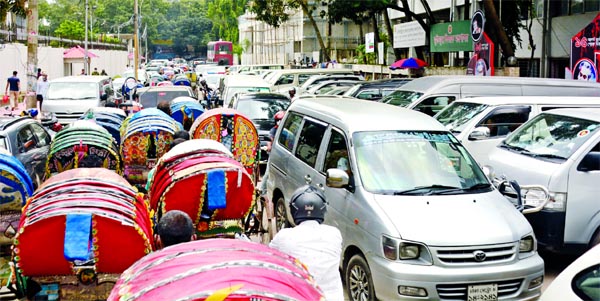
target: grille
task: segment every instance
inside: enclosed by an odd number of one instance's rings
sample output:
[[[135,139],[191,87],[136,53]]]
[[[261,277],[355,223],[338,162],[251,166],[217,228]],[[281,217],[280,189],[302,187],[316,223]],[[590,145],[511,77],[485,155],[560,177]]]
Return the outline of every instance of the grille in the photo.
[[[462,247],[440,248],[436,250],[437,257],[442,263],[450,265],[455,264],[467,264],[471,263],[475,264],[505,261],[512,259],[516,251],[516,243],[508,243],[506,244]],[[477,260],[475,254],[477,251],[481,251],[486,254],[484,260]]]
[[[517,293],[520,287],[523,280],[521,279],[517,279],[515,280],[509,280],[496,282],[460,284],[441,284],[436,286],[437,292],[439,296],[442,300],[467,300],[467,295],[468,285],[475,285],[497,283],[498,285],[498,298],[506,297]]]

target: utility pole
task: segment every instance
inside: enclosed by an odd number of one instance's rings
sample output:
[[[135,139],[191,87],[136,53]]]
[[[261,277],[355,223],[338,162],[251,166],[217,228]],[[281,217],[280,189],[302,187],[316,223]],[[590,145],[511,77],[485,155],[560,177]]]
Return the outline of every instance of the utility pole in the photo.
[[[89,61],[88,54],[88,0],[86,0],[85,3],[85,31],[84,52],[84,73],[89,76],[89,68],[88,59]]]
[[[139,49],[139,29],[138,18],[139,20],[138,11],[138,0],[134,0],[134,76],[137,81],[138,77],[138,69]]]
[[[37,77],[37,70],[38,32],[38,0],[29,0],[26,12],[27,16],[27,68],[26,72],[27,76],[27,86],[25,103],[27,108],[33,108],[37,107],[36,93]]]

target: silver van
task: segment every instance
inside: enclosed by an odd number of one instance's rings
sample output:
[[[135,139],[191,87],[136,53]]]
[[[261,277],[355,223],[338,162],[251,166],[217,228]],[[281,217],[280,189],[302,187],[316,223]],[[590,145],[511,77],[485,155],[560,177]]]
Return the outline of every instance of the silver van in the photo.
[[[107,76],[68,76],[49,81],[48,89],[43,102],[43,111],[48,112],[53,112],[61,124],[67,124],[79,119],[82,114],[92,107],[97,107],[104,106],[107,100],[112,97],[106,91],[109,86],[112,91],[111,78]]]
[[[583,109],[559,109],[543,112],[524,124],[504,140],[490,155],[490,178],[516,180],[521,184],[546,186],[551,198],[541,211],[525,215],[534,229],[541,248],[562,253],[572,252],[579,253],[600,242],[600,109],[593,108]],[[525,205],[529,207],[537,207],[539,203],[525,198]]]
[[[286,94],[292,88],[297,88],[303,84],[311,77],[315,75],[321,75],[334,74],[339,75],[343,74],[348,75],[354,75],[354,71],[350,69],[344,69],[340,68],[332,69],[323,69],[315,68],[313,69],[294,69],[276,70],[268,74],[265,79],[271,86],[271,91]]]
[[[381,99],[381,102],[414,109],[432,116],[457,99],[481,96],[600,96],[600,84],[594,82],[560,79],[509,77],[494,76],[490,77],[464,76],[428,76],[415,79],[402,86],[396,91]]]
[[[418,112],[375,102],[347,98],[305,97],[292,102],[277,131],[270,155],[266,197],[274,201],[278,228],[290,226],[292,219],[288,208],[291,195],[298,186],[309,184],[323,190],[328,200],[328,209],[324,222],[340,229],[343,239],[341,267],[350,300],[451,300],[531,300],[539,297],[543,281],[544,264],[536,249],[536,238],[529,223],[510,201],[491,185],[479,166],[455,137],[433,118]]]
[[[541,113],[552,109],[563,108],[590,107],[600,108],[600,97],[539,96],[498,96],[496,97],[478,97],[461,99],[454,102],[440,111],[434,117],[449,129],[467,149],[472,156],[483,166],[488,164],[488,158],[490,153],[508,134],[512,132],[522,124]]]

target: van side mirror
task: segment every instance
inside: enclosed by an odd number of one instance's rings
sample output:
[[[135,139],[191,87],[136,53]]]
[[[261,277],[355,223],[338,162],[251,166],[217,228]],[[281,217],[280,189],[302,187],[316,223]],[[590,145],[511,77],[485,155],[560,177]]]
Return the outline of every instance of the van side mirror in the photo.
[[[337,188],[342,188],[348,185],[349,181],[349,177],[347,173],[344,171],[340,169],[334,168],[332,168],[327,170],[326,180],[326,184],[328,187]]]
[[[576,170],[586,172],[591,171],[595,171],[600,170],[600,152],[589,152],[582,160],[578,166]]]
[[[479,140],[486,139],[490,137],[490,129],[487,127],[481,126],[483,127],[476,127],[471,133],[468,137],[468,140]]]
[[[519,184],[515,181],[513,180],[511,181],[505,181],[501,182],[498,186],[498,191],[502,194],[510,198],[516,198],[517,203],[515,205],[516,209],[522,212],[524,208],[522,199],[521,188]]]

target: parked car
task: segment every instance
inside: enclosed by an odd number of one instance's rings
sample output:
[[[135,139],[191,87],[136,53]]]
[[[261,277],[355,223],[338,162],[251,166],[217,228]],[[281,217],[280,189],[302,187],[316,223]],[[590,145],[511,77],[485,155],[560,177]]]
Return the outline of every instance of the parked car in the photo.
[[[600,300],[600,245],[593,248],[582,255],[560,273],[545,290],[539,301],[551,301],[568,300],[573,301],[596,300]]]
[[[559,109],[543,112],[524,124],[512,133],[492,151],[489,157],[489,178],[516,180],[520,184],[545,186],[550,193],[551,199],[541,211],[525,215],[537,235],[539,247],[548,251],[582,253],[590,247],[600,243],[600,203],[598,199],[600,192],[600,108],[582,108],[580,109]],[[531,201],[525,198],[525,205],[535,207],[540,204],[536,201]]]
[[[45,128],[37,121],[29,117],[16,117],[0,116],[0,148],[6,149],[22,163],[26,168],[36,188],[42,183],[44,177],[47,158],[51,142],[51,136]]]
[[[541,113],[550,110],[560,108],[591,107],[600,108],[600,97],[536,96],[498,96],[494,97],[475,97],[458,100],[447,106],[434,117],[456,136],[482,166],[489,164],[488,159],[490,153],[506,136],[527,121]]]
[[[344,95],[360,99],[371,100],[378,100],[390,94],[403,85],[407,83],[413,79],[409,78],[393,78],[391,79],[385,79],[373,81],[367,81],[357,84],[348,90]]]
[[[167,101],[169,102],[174,99],[181,96],[186,96],[194,98],[196,97],[192,88],[188,86],[154,86],[150,87],[146,87],[137,89],[137,95],[139,95],[139,101],[143,108],[152,108],[157,107],[158,103],[162,101]]]
[[[291,103],[290,98],[278,93],[253,93],[241,94],[241,93],[234,96],[233,100],[229,105],[229,107],[237,110],[249,118],[254,124],[258,132],[261,146],[261,164],[266,164],[268,160],[268,154],[264,148],[270,140],[269,134],[271,129],[276,125],[274,118],[275,114],[280,111],[285,111]]]
[[[304,93],[320,83],[327,81],[350,80],[360,81],[364,81],[364,77],[360,75],[348,74],[317,74],[308,78],[303,84],[296,88],[298,94]]]
[[[355,80],[334,80],[332,81],[325,81],[313,86],[309,89],[304,92],[306,94],[311,94],[318,95],[325,94],[330,91],[338,87],[340,87],[345,86],[350,87],[354,85],[359,81]]]
[[[418,112],[375,102],[339,97],[300,98],[292,102],[279,126],[270,155],[266,197],[274,202],[278,229],[294,223],[289,208],[291,194],[300,186],[310,184],[323,191],[329,204],[324,223],[337,227],[343,238],[341,268],[350,300],[535,300],[541,293],[545,265],[537,252],[534,232],[525,218],[489,181],[479,166],[455,137],[433,118]]]

